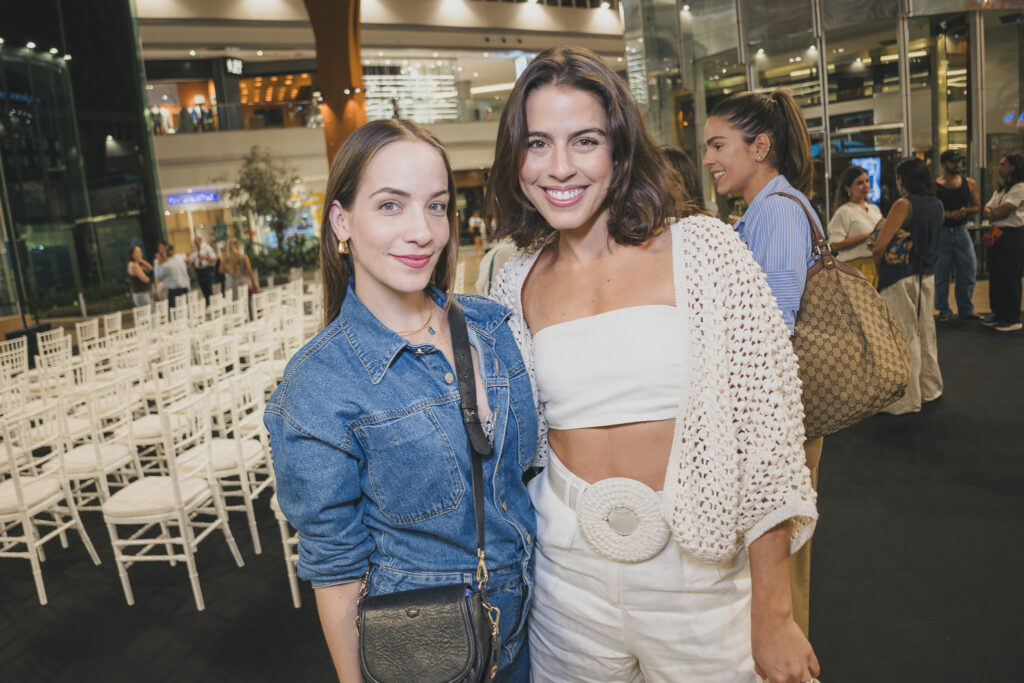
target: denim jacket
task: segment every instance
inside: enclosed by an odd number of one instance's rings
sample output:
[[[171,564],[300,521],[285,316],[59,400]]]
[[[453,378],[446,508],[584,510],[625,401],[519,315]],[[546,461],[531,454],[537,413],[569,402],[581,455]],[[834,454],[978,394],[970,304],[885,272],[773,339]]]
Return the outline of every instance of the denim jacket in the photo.
[[[279,503],[289,522],[299,531],[299,576],[317,588],[359,580],[370,566],[370,595],[460,582],[475,583],[476,545],[469,447],[461,415],[459,391],[454,369],[434,344],[413,345],[378,321],[359,299],[350,285],[338,317],[300,350],[288,363],[283,379],[266,406],[264,421],[271,437]],[[488,403],[494,415],[494,450],[483,463],[485,484],[485,541],[491,601],[501,610],[501,630],[507,642],[519,637],[530,595],[535,518],[522,477],[534,457],[537,441],[537,422],[528,374],[507,323],[509,310],[485,297],[460,295],[471,342],[477,351]],[[443,307],[445,295],[432,287],[433,299]]]

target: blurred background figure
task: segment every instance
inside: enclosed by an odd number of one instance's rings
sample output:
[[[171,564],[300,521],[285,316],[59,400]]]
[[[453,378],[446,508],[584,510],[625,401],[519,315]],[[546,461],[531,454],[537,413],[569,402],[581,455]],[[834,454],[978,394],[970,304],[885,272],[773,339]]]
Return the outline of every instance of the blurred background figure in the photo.
[[[194,248],[189,255],[189,263],[195,272],[198,284],[208,305],[210,296],[213,292],[213,284],[217,260],[217,256],[212,247],[208,244],[197,234],[194,239]]]
[[[993,226],[983,238],[988,248],[988,259],[990,275],[989,292],[992,318],[983,323],[1001,332],[1010,332],[1022,329],[1020,317],[1021,312],[1022,278],[1024,271],[1024,241],[1020,231],[1024,223],[1024,155],[1010,154],[1002,157],[997,170],[1002,182],[983,210],[983,215]]]
[[[684,187],[689,199],[699,213],[710,214],[703,196],[700,174],[697,167],[686,152],[673,146],[664,146],[661,150],[671,165],[682,177]]]
[[[177,297],[186,294],[190,289],[190,280],[186,262],[184,258],[175,257],[173,253],[173,246],[161,241],[158,245],[157,259],[154,268],[154,276],[166,293],[169,307],[175,307]]]
[[[979,191],[975,181],[962,175],[963,156],[956,150],[945,150],[939,158],[943,172],[936,182],[936,196],[943,205],[944,221],[940,232],[935,273],[935,294],[934,305],[938,312],[938,322],[947,322],[953,319],[953,313],[949,305],[949,282],[951,273],[955,273],[955,296],[957,308],[957,317],[962,320],[976,320],[981,318],[975,313],[972,299],[976,277],[977,262],[973,242],[967,230],[967,217],[978,214],[980,207]]]
[[[237,238],[231,237],[227,240],[221,259],[219,270],[225,277],[225,291],[230,291],[232,300],[239,299],[239,288],[243,288],[243,292],[258,292],[258,283],[252,270],[249,258],[241,249]]]
[[[143,257],[141,247],[133,246],[129,251],[126,268],[126,272],[130,282],[133,305],[137,307],[153,303],[152,288],[152,282],[147,274],[153,272],[153,267]]]
[[[867,241],[875,227],[883,218],[881,211],[876,205],[868,200],[870,189],[869,175],[865,169],[855,165],[847,168],[839,177],[834,201],[835,211],[828,225],[828,236],[832,249],[838,252],[838,258],[862,272],[877,289],[878,283],[877,272]]]

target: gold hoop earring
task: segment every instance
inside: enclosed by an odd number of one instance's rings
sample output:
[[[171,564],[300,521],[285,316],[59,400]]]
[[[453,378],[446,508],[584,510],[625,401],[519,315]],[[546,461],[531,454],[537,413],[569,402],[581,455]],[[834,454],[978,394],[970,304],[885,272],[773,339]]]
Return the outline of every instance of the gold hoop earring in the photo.
[[[339,241],[338,248],[338,253],[344,255],[349,254],[349,247],[347,241]]]

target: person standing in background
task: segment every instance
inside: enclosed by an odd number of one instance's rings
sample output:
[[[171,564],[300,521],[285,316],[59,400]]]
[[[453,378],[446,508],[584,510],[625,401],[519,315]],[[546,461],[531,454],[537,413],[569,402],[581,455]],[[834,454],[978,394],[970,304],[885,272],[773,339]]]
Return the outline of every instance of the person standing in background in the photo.
[[[208,244],[197,234],[194,239],[195,248],[189,254],[189,263],[195,271],[197,280],[207,304],[213,291],[213,285],[217,256],[212,247]]]
[[[875,227],[883,218],[878,206],[869,201],[870,185],[869,175],[866,170],[855,165],[849,167],[841,174],[837,185],[834,204],[836,208],[832,218],[828,225],[828,239],[833,250],[838,252],[837,257],[842,261],[862,272],[876,289],[878,281],[876,268],[867,241]]]
[[[942,204],[935,198],[935,183],[925,163],[916,157],[909,157],[896,166],[897,188],[902,196],[891,207],[872,249],[879,275],[879,292],[903,333],[909,348],[911,364],[911,377],[904,396],[880,411],[894,415],[920,411],[922,404],[940,398],[944,386],[938,362],[935,323],[928,305],[934,298],[934,273],[943,214]],[[882,259],[901,228],[908,234],[907,257],[900,263],[888,263]]]
[[[477,209],[472,214],[468,221],[468,228],[469,234],[473,237],[474,245],[474,254],[477,256],[484,256],[484,239],[485,223]]]
[[[236,238],[230,237],[227,241],[220,263],[219,270],[225,277],[225,289],[231,292],[231,299],[236,300],[241,296],[245,296],[250,292],[258,292],[258,283],[252,270],[249,258],[242,250]],[[239,289],[243,289],[243,294],[239,294]],[[247,285],[249,289],[244,289]]]
[[[1021,319],[1022,273],[1024,273],[1024,238],[1021,233],[1024,226],[1024,154],[1010,154],[1002,157],[997,170],[1002,182],[983,210],[983,215],[993,226],[983,238],[988,248],[990,279],[989,295],[993,318],[983,323],[1001,332],[1010,332],[1022,329]]]
[[[746,244],[764,273],[789,332],[793,334],[806,280],[806,271],[815,263],[807,215],[813,215],[813,209],[805,194],[810,191],[813,175],[810,139],[801,109],[788,90],[778,89],[770,93],[739,92],[718,103],[711,112],[704,128],[706,151],[703,163],[711,171],[718,191],[725,194],[740,193],[749,206],[734,227],[742,242]],[[811,543],[809,539],[799,550],[790,556],[790,575],[794,618],[805,634],[809,634],[809,596]],[[823,439],[819,437],[804,443],[806,463],[815,491]]]
[[[936,197],[944,207],[944,221],[939,237],[937,260],[935,270],[935,307],[939,312],[937,320],[946,323],[954,318],[949,305],[949,281],[951,273],[955,273],[955,295],[957,307],[957,317],[962,320],[977,320],[981,318],[975,313],[972,298],[975,285],[977,264],[974,246],[966,225],[968,216],[976,215],[980,209],[979,191],[975,181],[962,175],[963,156],[955,150],[946,150],[939,156],[943,172],[936,182]]]
[[[158,250],[154,272],[154,276],[166,292],[169,308],[175,307],[177,297],[186,294],[190,288],[190,282],[186,262],[180,258],[176,258],[173,254],[173,246],[161,241],[158,245]]]
[[[680,175],[688,197],[694,208],[698,213],[710,215],[708,208],[703,195],[699,171],[687,153],[681,149],[671,146],[664,146],[661,150],[671,165]]]
[[[135,307],[153,304],[152,282],[148,275],[154,268],[143,257],[141,247],[136,245],[129,250],[126,271],[131,287],[131,296]]]

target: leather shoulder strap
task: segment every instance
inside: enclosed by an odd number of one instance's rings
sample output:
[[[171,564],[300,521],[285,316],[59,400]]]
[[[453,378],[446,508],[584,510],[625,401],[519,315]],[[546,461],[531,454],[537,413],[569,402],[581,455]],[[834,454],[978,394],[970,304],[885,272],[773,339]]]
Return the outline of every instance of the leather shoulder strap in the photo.
[[[448,314],[454,354],[456,374],[460,391],[462,416],[471,450],[472,483],[476,532],[478,551],[483,551],[485,546],[484,507],[484,485],[482,469],[482,459],[490,455],[493,449],[483,430],[477,407],[475,374],[465,318],[459,303],[453,293],[450,298]]]
[[[812,249],[815,256],[819,256],[824,253],[830,253],[830,248],[817,219],[797,197],[792,194],[784,192],[776,192],[771,195],[777,195],[789,198],[799,206],[805,215],[809,224]]]

